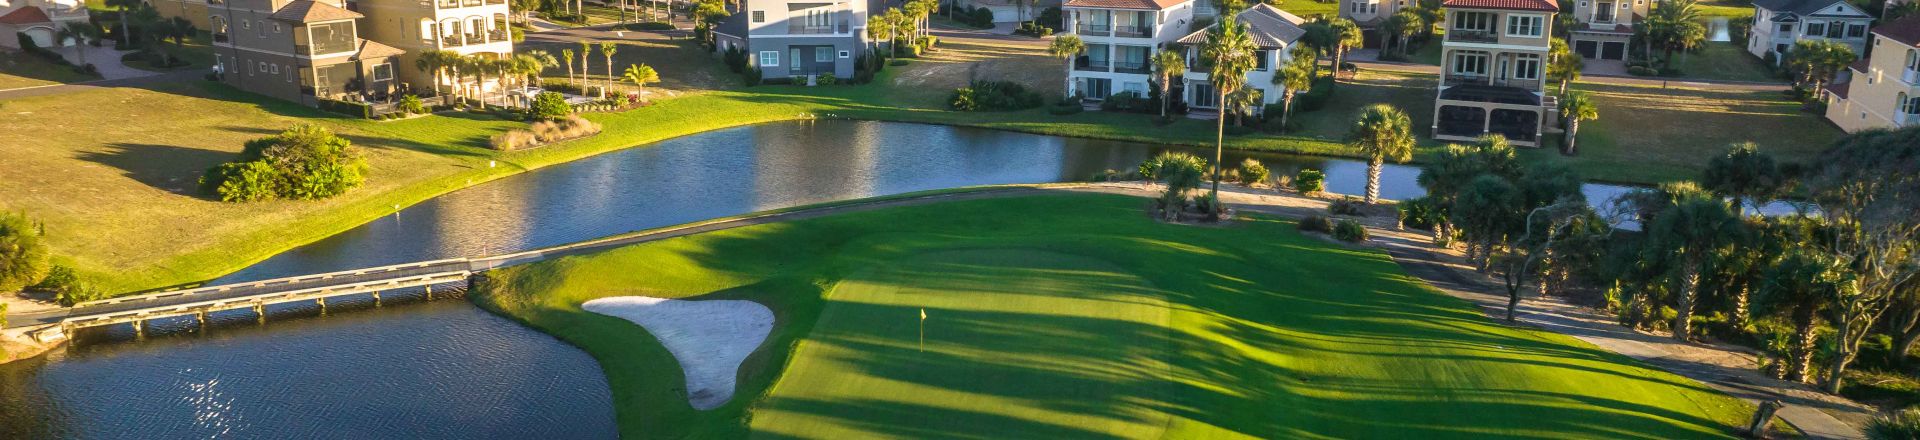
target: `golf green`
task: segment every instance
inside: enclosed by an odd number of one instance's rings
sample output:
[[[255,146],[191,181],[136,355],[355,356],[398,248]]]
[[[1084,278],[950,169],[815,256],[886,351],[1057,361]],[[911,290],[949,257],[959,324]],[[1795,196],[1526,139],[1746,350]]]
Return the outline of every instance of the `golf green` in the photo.
[[[1664,439],[1728,437],[1752,407],[1698,384],[1560,334],[1506,326],[1406,275],[1381,251],[1339,245],[1297,233],[1292,222],[1254,216],[1227,227],[1169,226],[1146,218],[1139,197],[1065,193],[913,205],[716,231],[494,271],[473,297],[477,303],[581,347],[600,361],[612,387],[623,436],[635,438],[1632,438]],[[734,400],[711,411],[689,407],[678,364],[645,330],[629,322],[579,310],[586,299],[623,295],[759,301],[775,312],[773,334],[742,364]]]

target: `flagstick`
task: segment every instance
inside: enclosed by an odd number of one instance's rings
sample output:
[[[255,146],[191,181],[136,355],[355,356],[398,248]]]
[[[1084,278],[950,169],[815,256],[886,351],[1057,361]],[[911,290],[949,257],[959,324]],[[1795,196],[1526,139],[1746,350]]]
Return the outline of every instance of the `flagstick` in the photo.
[[[923,307],[920,314],[919,339],[919,351],[924,353],[924,339],[926,314],[925,310]]]

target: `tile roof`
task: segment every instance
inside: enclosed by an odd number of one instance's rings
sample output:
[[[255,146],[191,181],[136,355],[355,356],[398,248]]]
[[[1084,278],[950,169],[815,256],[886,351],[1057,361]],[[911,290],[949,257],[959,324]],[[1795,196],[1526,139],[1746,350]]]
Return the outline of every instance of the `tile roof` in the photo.
[[[40,8],[35,6],[26,6],[0,17],[0,23],[9,24],[24,24],[47,23],[52,21],[50,17]]]
[[[309,0],[298,0],[289,3],[272,14],[269,18],[282,21],[297,23],[311,23],[325,21],[344,20],[362,18],[361,14],[328,4]]]
[[[1064,0],[1063,7],[1122,9],[1155,10],[1167,9],[1194,0]]]
[[[1603,25],[1597,26],[1590,23],[1583,23],[1573,30],[1577,32],[1612,33],[1621,34],[1632,34],[1634,31],[1631,26],[1624,24]]]
[[[361,39],[361,43],[356,53],[352,59],[357,60],[366,60],[390,57],[402,55],[406,51],[371,40],[365,39]]]
[[[1849,85],[1851,83],[1830,83],[1824,87],[1824,90],[1836,96],[1841,99],[1848,99]]]
[[[1559,12],[1557,0],[1445,0],[1442,5],[1445,8],[1468,8],[1491,9],[1521,10],[1551,12]]]
[[[1920,14],[1909,14],[1909,15],[1873,28],[1872,33],[1885,37],[1910,46],[1920,46]]]
[[[1286,46],[1304,35],[1305,31],[1301,26],[1306,20],[1262,2],[1235,15],[1236,19],[1247,26],[1249,35],[1260,48],[1278,48]],[[1202,29],[1179,39],[1178,42],[1184,44],[1200,44],[1206,41],[1206,30]]]

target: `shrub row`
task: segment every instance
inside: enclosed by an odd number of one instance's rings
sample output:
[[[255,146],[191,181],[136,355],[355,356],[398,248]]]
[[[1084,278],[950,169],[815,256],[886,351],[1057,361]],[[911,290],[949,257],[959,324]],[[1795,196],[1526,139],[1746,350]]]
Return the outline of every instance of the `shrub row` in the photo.
[[[975,81],[968,87],[957,89],[948,101],[953,109],[963,111],[997,111],[1018,110],[1039,107],[1045,100],[1039,93],[1032,91],[1017,83],[1006,81]]]

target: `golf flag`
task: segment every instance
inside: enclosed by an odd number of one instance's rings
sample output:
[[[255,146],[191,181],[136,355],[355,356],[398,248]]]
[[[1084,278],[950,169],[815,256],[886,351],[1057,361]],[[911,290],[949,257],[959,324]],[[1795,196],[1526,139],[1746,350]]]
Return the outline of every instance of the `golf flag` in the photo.
[[[926,318],[927,320],[927,315],[924,308],[923,307],[920,311],[920,319],[924,321]]]

